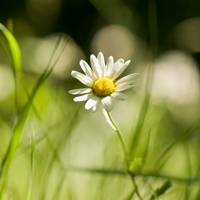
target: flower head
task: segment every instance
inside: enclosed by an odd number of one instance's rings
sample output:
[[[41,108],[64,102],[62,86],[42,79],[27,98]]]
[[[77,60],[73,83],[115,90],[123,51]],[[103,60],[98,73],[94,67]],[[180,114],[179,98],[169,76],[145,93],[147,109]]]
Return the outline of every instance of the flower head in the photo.
[[[121,100],[125,100],[126,96],[121,92],[126,90],[135,86],[135,79],[141,76],[137,73],[131,74],[117,80],[117,77],[119,77],[127,67],[131,61],[129,60],[124,63],[124,59],[120,59],[115,62],[112,56],[109,57],[106,63],[105,62],[103,54],[100,52],[96,58],[93,54],[90,57],[91,67],[83,60],[80,61],[80,66],[85,74],[75,71],[71,71],[71,75],[82,83],[88,87],[85,88],[70,90],[69,93],[75,95],[81,95],[74,98],[75,102],[87,101],[85,105],[85,109],[90,110],[91,108],[94,112],[101,103],[106,111],[110,111],[114,108],[114,99]]]

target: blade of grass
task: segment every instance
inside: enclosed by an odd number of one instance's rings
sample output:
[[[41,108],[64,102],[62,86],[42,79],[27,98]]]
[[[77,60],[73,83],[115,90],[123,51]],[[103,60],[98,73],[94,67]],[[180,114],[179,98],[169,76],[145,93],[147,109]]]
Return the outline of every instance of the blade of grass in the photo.
[[[150,199],[151,200],[155,199],[158,200],[159,200],[158,196],[152,185],[149,183],[148,184],[153,193]]]
[[[21,53],[20,48],[15,38],[11,32],[3,25],[0,22],[0,44],[1,44],[3,48],[11,59],[12,61],[13,70],[14,74],[15,88],[15,97],[14,101],[15,105],[15,119],[17,119],[17,83],[16,74],[23,74],[22,66],[21,61]],[[9,26],[12,27],[12,20],[9,20],[8,23]]]
[[[168,153],[174,146],[174,145],[183,140],[191,134],[192,134],[195,129],[196,128],[190,127],[184,131],[183,134],[180,135],[179,138],[178,138],[171,143],[160,155],[155,162],[154,167],[155,165],[154,171],[158,172],[163,165],[165,164],[166,160],[167,159],[164,159]],[[162,162],[164,164],[159,164]]]
[[[29,182],[29,186],[27,195],[26,200],[30,200],[31,198],[32,190],[33,178],[34,172],[35,156],[35,135],[34,130],[32,130],[31,139],[31,145],[30,143],[31,151],[31,170]]]
[[[22,72],[21,57],[21,53],[20,48],[15,38],[7,28],[0,23],[0,29],[2,34],[0,34],[0,42],[5,51],[8,53],[12,60],[12,63],[14,68],[16,72]]]
[[[11,139],[6,153],[1,164],[0,172],[0,176],[2,180],[2,175],[4,175],[1,187],[0,188],[0,199],[2,199],[4,192],[8,176],[9,169],[14,156],[19,144],[20,140],[23,130],[24,126],[29,114],[31,107],[32,109],[33,103],[34,97],[35,97],[39,89],[42,85],[47,79],[50,75],[53,69],[59,58],[59,56],[53,63],[52,65],[49,64],[39,78],[25,106],[22,112],[21,117],[18,122],[15,126],[13,131],[13,135]],[[57,42],[54,49],[54,53],[58,46]]]
[[[70,127],[67,129],[68,133],[69,134],[64,134],[64,136],[59,138],[61,139],[60,140],[57,145],[60,148],[62,148],[62,145],[66,145],[66,143],[65,142],[67,137],[70,137],[70,133],[71,134],[73,129],[76,127],[76,123],[73,123],[78,120],[79,120],[79,115],[81,108],[80,109],[76,109],[73,113],[73,116],[69,118],[69,119],[67,122],[64,116],[63,119],[56,124],[53,125],[53,126],[46,128],[48,127],[43,128],[45,129],[43,132],[43,136],[35,141],[35,145],[37,146],[38,145],[46,139],[48,143],[47,134],[48,132],[48,138],[52,133],[56,133],[55,130],[56,130],[61,126],[63,122],[65,123],[66,127]],[[23,147],[20,152],[19,152],[15,155],[18,156],[22,154],[30,149],[30,145]],[[50,149],[52,150],[51,147]]]
[[[154,190],[152,186],[150,184],[150,187],[153,191],[154,194],[151,196],[150,200],[158,199],[158,197],[164,194],[168,189],[172,187],[172,182],[169,180],[168,180],[164,182],[161,187],[155,190]]]
[[[189,146],[187,142],[188,141],[183,141],[183,147],[185,152],[187,167],[188,175],[190,179],[192,176],[192,172],[191,161],[190,157]],[[189,198],[190,190],[190,183],[189,182],[187,183],[186,184],[185,190],[185,194],[184,199],[186,200],[191,198]]]
[[[157,23],[157,16],[156,1],[154,0],[148,0],[148,9],[149,23],[149,45],[152,50],[152,54],[153,53],[147,76],[146,85],[146,92],[145,90],[146,95],[142,105],[138,120],[135,130],[134,130],[132,135],[133,135],[130,141],[129,147],[130,159],[131,161],[134,157],[135,151],[136,151],[139,138],[143,125],[145,120],[149,105],[150,99],[150,93],[153,77],[153,66],[154,60],[157,54],[158,43],[157,40],[158,36]]]
[[[41,176],[41,183],[39,198],[37,199],[44,200],[46,199],[47,190],[49,181],[48,177],[49,179],[48,175],[52,172],[51,171],[53,168],[53,166],[55,162],[54,157],[55,159],[55,155],[54,154],[48,163],[47,169],[44,174],[42,178]]]
[[[65,174],[63,174],[60,178],[60,179],[55,190],[54,195],[52,195],[52,200],[59,199],[60,199],[61,194],[62,190],[62,187],[64,183],[65,178]]]
[[[148,153],[150,141],[151,132],[151,128],[150,130],[147,137],[148,137],[147,140],[146,148],[145,149],[143,154],[142,165],[145,166],[146,161]]]
[[[78,172],[82,173],[83,172],[94,173],[108,175],[115,175],[128,176],[127,172],[124,170],[112,169],[102,168],[104,169],[92,168],[88,168],[72,166],[68,166],[67,169],[70,172]],[[167,175],[163,174],[149,173],[143,173],[135,171],[136,175],[136,176],[140,177],[144,177],[144,178],[148,177],[152,177],[160,179],[169,179],[174,181],[186,183],[190,182],[191,184],[194,183],[200,183],[200,178],[197,177],[193,178],[184,178],[172,176]]]
[[[129,193],[131,194],[127,194],[129,195],[122,200],[131,200],[135,193],[135,190],[134,190]]]
[[[89,168],[78,167],[72,166],[68,166],[67,168],[69,171],[82,172],[94,173],[98,173],[108,175],[120,175],[125,176],[123,175],[128,175],[126,171],[113,169],[107,169],[103,168],[105,169]]]
[[[129,150],[130,160],[132,160],[134,158],[136,149],[137,149],[137,146],[140,134],[145,120],[147,112],[149,106],[150,96],[149,92],[147,90],[147,95],[146,95],[142,105],[138,120],[136,127],[132,134],[132,138],[130,139]],[[149,74],[147,79],[147,83],[151,82],[150,81],[150,73],[147,74]]]
[[[198,164],[198,168],[196,172],[194,177],[197,178],[199,177],[200,171],[200,162]],[[200,187],[198,187],[197,193],[194,200],[199,200],[200,198]],[[198,156],[198,161],[200,161],[200,157],[199,153],[197,154]]]
[[[135,151],[136,151],[139,138],[143,125],[145,120],[149,105],[150,99],[150,93],[153,76],[153,66],[154,60],[157,54],[157,39],[158,35],[157,28],[157,21],[156,4],[155,0],[149,0],[148,3],[149,26],[149,44],[152,50],[153,55],[152,56],[152,63],[150,63],[150,64],[147,76],[146,85],[146,92],[145,90],[146,95],[142,104],[137,124],[135,130],[134,130],[132,135],[133,135],[130,141],[129,147],[130,159],[133,159],[134,157]]]
[[[60,48],[61,50],[59,51],[59,47],[61,43],[62,39],[62,34],[59,34],[59,35],[55,44],[55,46],[53,50],[48,63],[45,71],[46,71],[47,73],[48,69],[52,68],[53,71],[53,69],[63,52],[66,46],[70,40],[70,38],[64,43],[63,47]],[[22,72],[19,77],[22,82],[22,84],[28,98],[30,97],[30,88],[26,79],[26,78]],[[39,119],[41,119],[40,115],[39,112],[40,114],[38,107],[35,103],[34,101],[33,104],[33,109],[36,115]],[[58,55],[55,54],[57,53]]]

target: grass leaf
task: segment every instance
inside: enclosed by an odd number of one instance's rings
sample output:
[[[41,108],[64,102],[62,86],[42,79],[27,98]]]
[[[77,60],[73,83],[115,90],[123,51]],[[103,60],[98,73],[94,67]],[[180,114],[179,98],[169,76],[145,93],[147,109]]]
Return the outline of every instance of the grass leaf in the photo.
[[[14,68],[16,72],[20,72],[22,71],[21,58],[21,53],[20,48],[15,38],[9,30],[4,26],[0,23],[0,32],[1,30],[0,38],[0,42],[5,51],[8,53],[12,60],[12,63]]]
[[[26,200],[30,200],[31,198],[32,189],[33,179],[34,170],[35,156],[35,135],[34,130],[32,130],[30,147],[31,147],[31,170],[29,182],[29,186]]]
[[[155,194],[152,195],[150,199],[151,200],[155,199],[162,195],[171,187],[172,187],[172,182],[169,180],[168,180],[164,182],[162,186],[154,191]]]
[[[47,79],[51,73],[59,57],[57,57],[57,59],[52,63],[54,64],[50,65],[50,62],[47,67],[41,75],[38,80],[29,97],[28,101],[27,101],[21,114],[21,116],[18,122],[15,126],[13,131],[13,135],[8,146],[7,152],[2,160],[2,162],[0,168],[0,177],[1,179],[3,174],[4,175],[3,177],[2,184],[0,188],[0,199],[2,199],[4,192],[6,186],[9,169],[16,151],[19,145],[21,136],[23,131],[24,126],[27,119],[30,111],[32,107],[34,104],[34,99],[38,91],[42,85]],[[56,44],[53,52],[56,52],[56,50],[58,47],[61,40],[61,34]]]

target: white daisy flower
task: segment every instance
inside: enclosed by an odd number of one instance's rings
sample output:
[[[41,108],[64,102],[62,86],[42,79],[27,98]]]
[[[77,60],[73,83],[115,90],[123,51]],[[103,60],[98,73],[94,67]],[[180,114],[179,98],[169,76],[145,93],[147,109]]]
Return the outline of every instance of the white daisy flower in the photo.
[[[129,60],[124,63],[124,59],[120,59],[115,62],[112,56],[109,57],[106,63],[105,62],[103,54],[100,52],[96,58],[93,54],[90,57],[91,67],[83,60],[80,61],[80,66],[85,74],[75,71],[71,71],[71,75],[82,83],[87,86],[87,88],[83,88],[71,90],[68,92],[73,95],[81,95],[72,99],[76,102],[87,101],[85,105],[85,109],[90,110],[91,108],[94,112],[101,103],[105,110],[109,112],[114,108],[114,99],[121,100],[125,100],[126,96],[121,92],[126,90],[135,86],[135,79],[141,76],[137,73],[131,74],[117,80],[117,79],[127,67],[131,61]]]

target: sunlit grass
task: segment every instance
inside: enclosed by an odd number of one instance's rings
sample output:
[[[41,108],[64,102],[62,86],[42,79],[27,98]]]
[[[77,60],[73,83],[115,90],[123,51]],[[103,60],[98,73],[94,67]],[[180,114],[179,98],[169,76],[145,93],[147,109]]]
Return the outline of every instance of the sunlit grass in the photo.
[[[2,46],[11,59],[11,64],[13,68],[15,84],[15,94],[8,100],[13,109],[2,107],[0,114],[0,146],[1,164],[0,199],[10,199],[19,200],[24,199],[53,200],[57,199],[70,200],[83,199],[107,200],[114,199],[133,200],[142,199],[147,200],[158,199],[162,200],[169,199],[191,199],[198,200],[200,196],[199,184],[200,178],[199,132],[200,128],[198,122],[186,123],[177,118],[170,110],[168,105],[163,101],[158,105],[151,96],[150,84],[152,74],[148,72],[150,78],[146,80],[146,90],[141,92],[127,92],[127,103],[118,103],[112,115],[120,129],[124,141],[122,146],[116,132],[109,126],[100,110],[93,114],[84,110],[84,104],[76,105],[67,92],[76,83],[69,79],[64,84],[59,83],[52,74],[53,68],[68,44],[62,40],[62,35],[59,36],[47,66],[40,74],[34,75],[26,73],[21,66],[21,52],[15,37],[1,24],[1,38]],[[135,158],[141,158],[142,162],[133,172],[134,185],[132,183],[127,168],[129,161]],[[127,148],[128,160],[124,159],[123,145]]]

